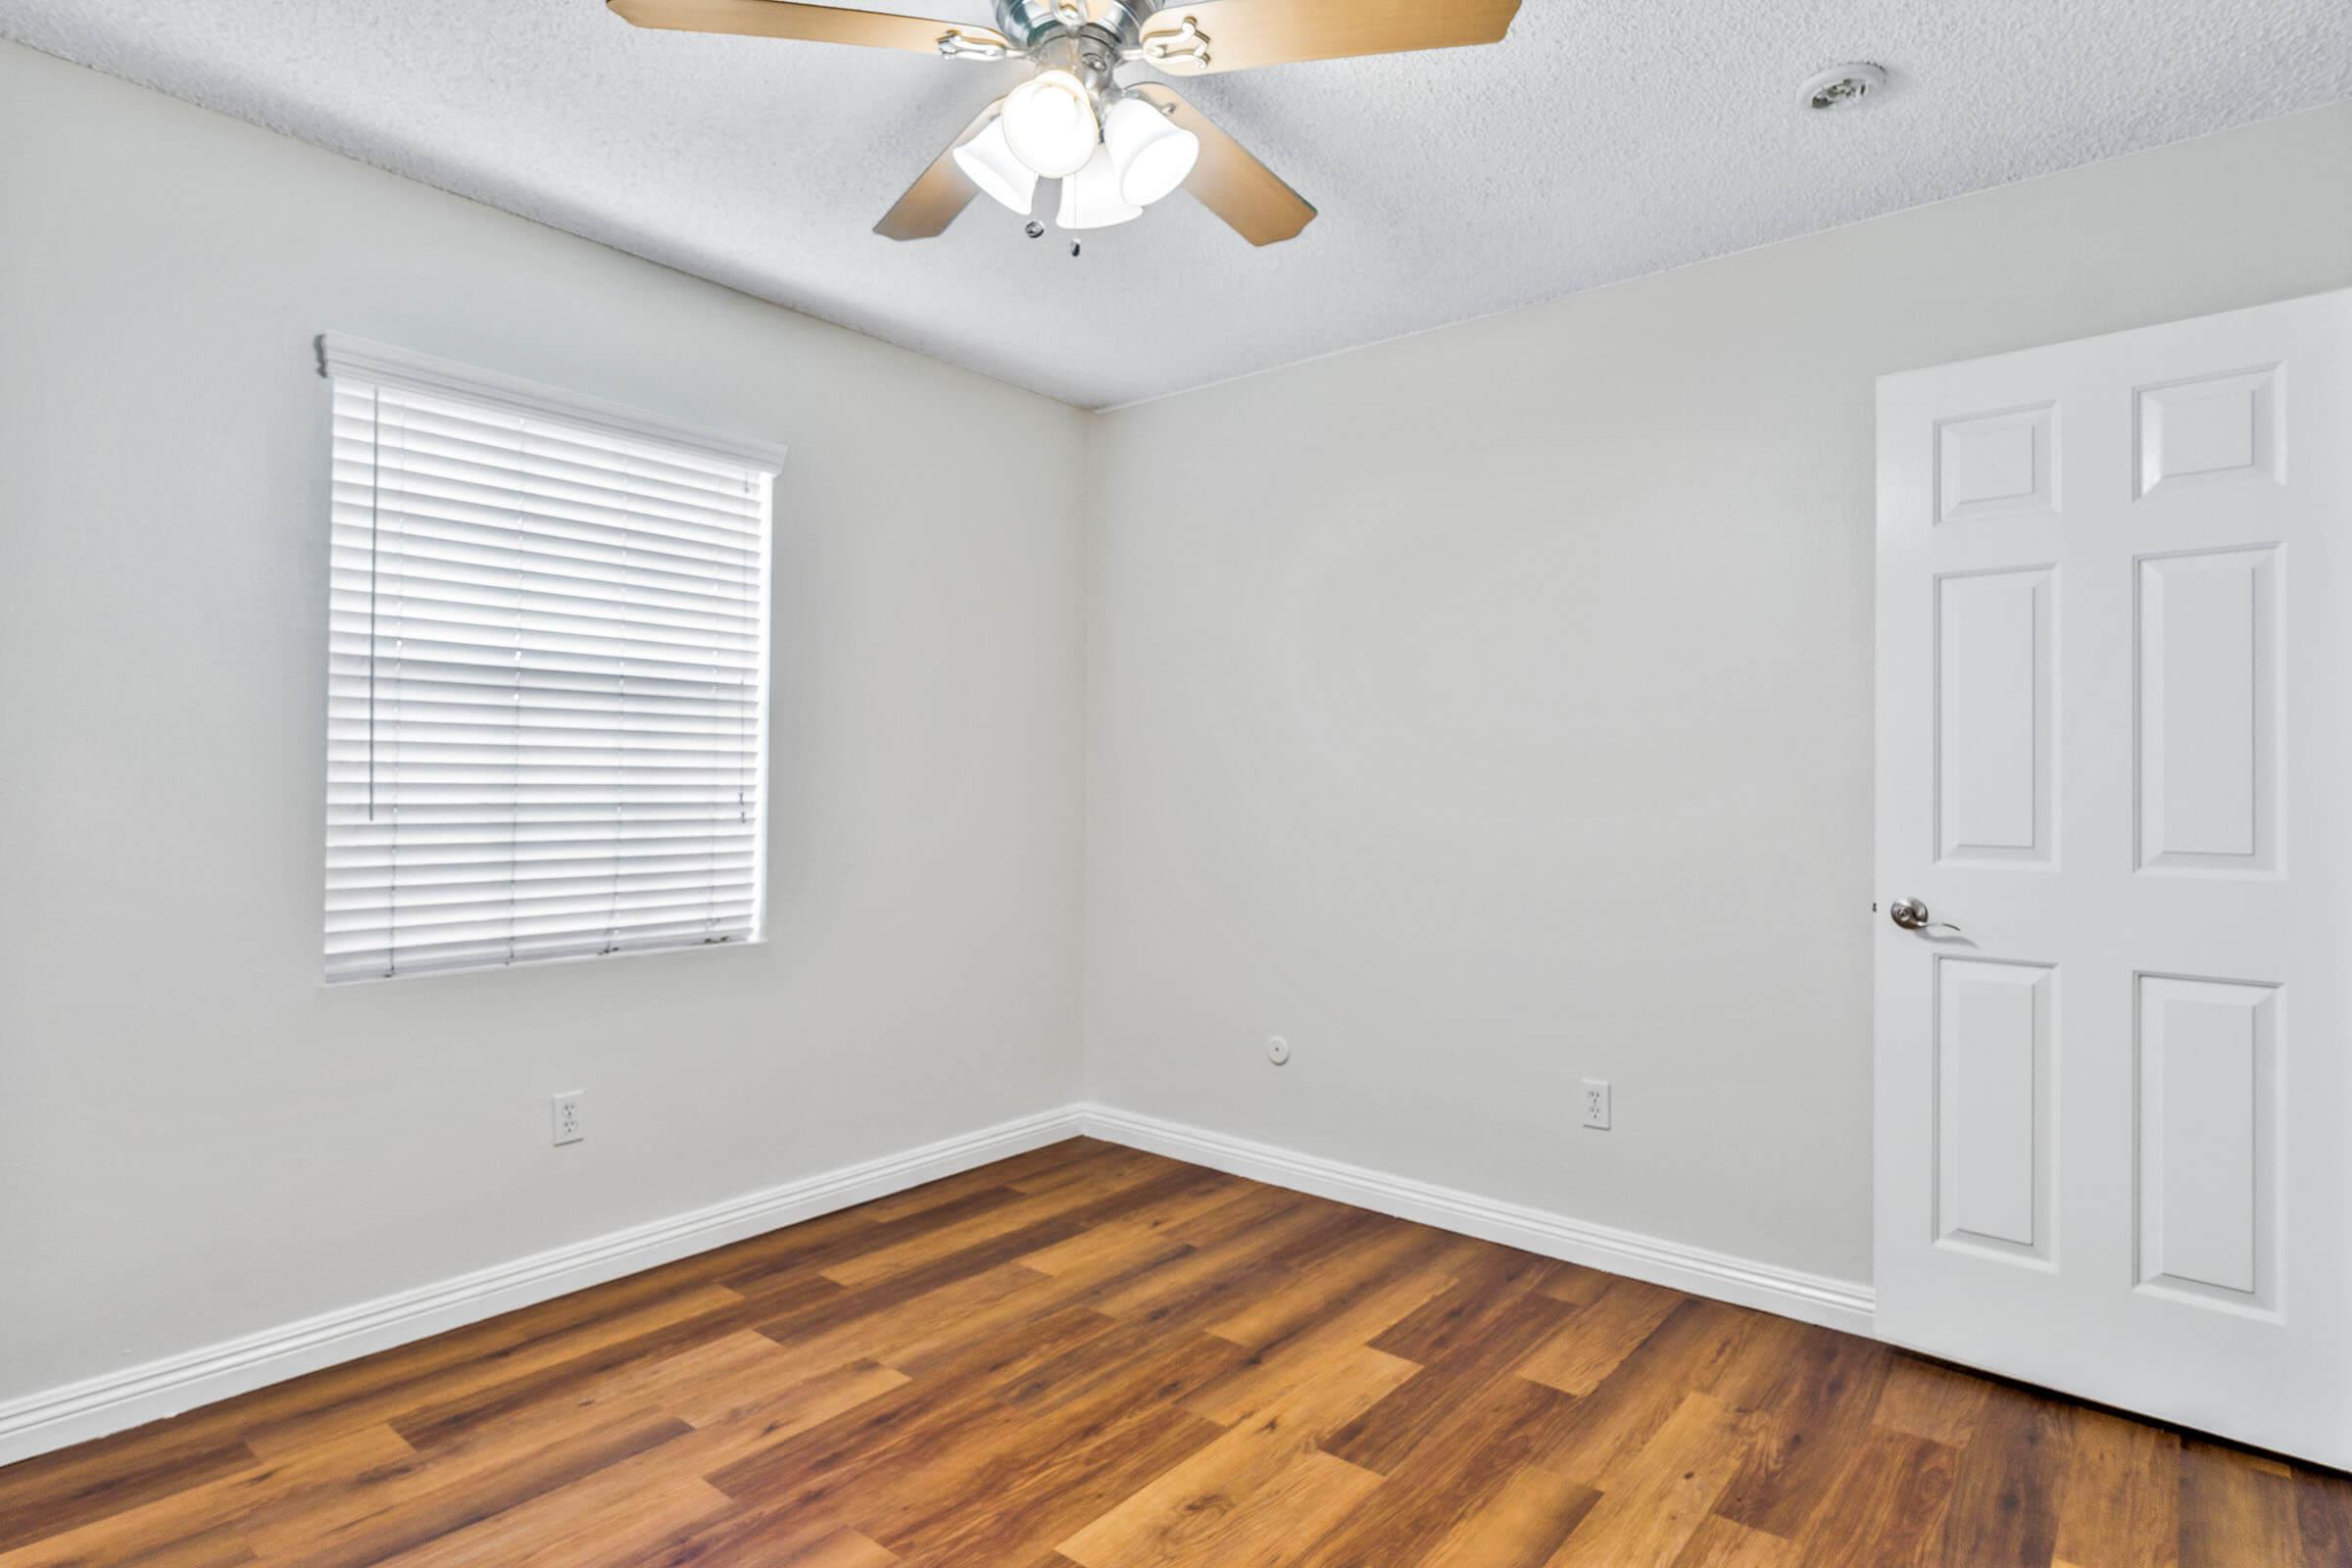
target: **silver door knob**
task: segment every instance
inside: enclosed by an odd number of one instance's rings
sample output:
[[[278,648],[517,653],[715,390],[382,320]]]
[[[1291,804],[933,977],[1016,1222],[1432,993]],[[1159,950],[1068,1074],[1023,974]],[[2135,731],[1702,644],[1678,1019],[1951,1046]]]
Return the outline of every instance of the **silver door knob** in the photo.
[[[1919,932],[1943,929],[1959,935],[1961,928],[1954,924],[1933,920],[1928,907],[1921,900],[1904,898],[1889,905],[1889,918],[1899,927],[1905,930]]]

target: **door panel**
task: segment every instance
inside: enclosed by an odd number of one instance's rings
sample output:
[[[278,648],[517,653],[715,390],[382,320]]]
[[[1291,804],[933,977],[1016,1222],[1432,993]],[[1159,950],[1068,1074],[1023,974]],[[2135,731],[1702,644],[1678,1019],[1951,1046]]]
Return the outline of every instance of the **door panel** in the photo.
[[[1942,859],[2047,865],[2051,859],[2054,715],[2051,701],[2051,569],[2039,568],[1960,574],[1936,579],[1938,838]]]
[[[2166,386],[2141,388],[2136,393],[2140,494],[2147,497],[2162,488],[2248,480],[2277,480],[2280,477],[2273,411],[2278,375],[2274,368],[2238,374],[2196,379]]]
[[[2047,514],[2056,508],[2053,487],[2055,430],[2052,406],[2045,404],[1938,421],[1936,428],[1936,490],[1939,521],[1950,523],[1991,515]]]
[[[2159,976],[2139,976],[2139,1283],[2180,1289],[2266,1311],[2274,1302],[2276,1193],[2270,1170],[2277,1157],[2277,987]]]
[[[1936,1148],[1938,1166],[1936,1237],[1940,1243],[1983,1247],[2041,1261],[2048,1260],[2051,1082],[2054,970],[2048,966],[1938,956],[1936,979],[1938,999]]]
[[[2138,566],[2139,865],[2144,869],[2264,874],[2277,870],[2277,547],[2140,559]]]
[[[2352,527],[2352,294],[2335,294],[1883,378],[1880,384],[1877,1172],[1879,1331],[1897,1344],[2341,1467],[2352,1467],[2352,640],[2337,633],[2352,599],[2345,536]],[[1885,911],[1909,897],[1947,925],[1899,930]]]

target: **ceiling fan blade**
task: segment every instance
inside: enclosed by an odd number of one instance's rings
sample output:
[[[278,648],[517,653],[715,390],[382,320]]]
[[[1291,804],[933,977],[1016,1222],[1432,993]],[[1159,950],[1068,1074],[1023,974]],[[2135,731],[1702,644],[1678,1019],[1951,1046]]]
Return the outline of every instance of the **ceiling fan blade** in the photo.
[[[956,149],[978,133],[998,111],[1002,98],[986,106],[916,179],[875,226],[873,231],[893,240],[904,241],[933,237],[944,231],[980,191],[952,157]]]
[[[639,27],[775,37],[901,49],[922,54],[1000,60],[1013,51],[1004,35],[990,28],[967,24],[783,0],[607,0],[611,10]]]
[[[1317,216],[1314,208],[1206,117],[1162,84],[1143,82],[1130,90],[1170,117],[1172,122],[1200,138],[1200,154],[1184,185],[1198,200],[1252,244],[1262,246],[1293,238]]]
[[[1174,75],[1223,72],[1286,63],[1491,43],[1502,39],[1519,6],[1519,0],[1203,0],[1200,5],[1166,5],[1144,20],[1139,40],[1142,60]]]

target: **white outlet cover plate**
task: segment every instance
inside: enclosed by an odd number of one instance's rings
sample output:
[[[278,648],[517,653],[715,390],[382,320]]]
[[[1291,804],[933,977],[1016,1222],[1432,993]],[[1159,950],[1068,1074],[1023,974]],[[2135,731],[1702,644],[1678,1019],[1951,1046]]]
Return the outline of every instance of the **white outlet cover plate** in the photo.
[[[584,1092],[576,1091],[556,1095],[551,1102],[551,1142],[557,1147],[584,1141],[584,1122],[581,1103]]]
[[[1586,1078],[1582,1084],[1583,1125],[1589,1128],[1605,1131],[1610,1129],[1612,1114],[1612,1097],[1609,1081]]]
[[[1267,1041],[1266,1052],[1269,1061],[1278,1066],[1288,1063],[1291,1054],[1291,1049],[1284,1037],[1272,1037]]]

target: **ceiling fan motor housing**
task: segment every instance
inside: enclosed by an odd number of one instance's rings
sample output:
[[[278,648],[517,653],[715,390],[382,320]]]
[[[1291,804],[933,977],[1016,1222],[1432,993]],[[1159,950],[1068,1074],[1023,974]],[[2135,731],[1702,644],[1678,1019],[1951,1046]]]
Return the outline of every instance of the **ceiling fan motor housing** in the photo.
[[[1077,29],[1060,28],[1032,38],[1023,47],[1026,54],[1043,70],[1062,70],[1077,77],[1097,104],[1098,112],[1105,98],[1111,95],[1113,73],[1122,59],[1117,44],[1097,27],[1091,24]]]
[[[1156,8],[1156,0],[994,0],[998,29],[1018,48],[1033,55],[1038,47],[1057,37],[1086,37],[1107,50],[1107,64],[1115,65],[1124,51],[1135,47],[1147,16]]]

